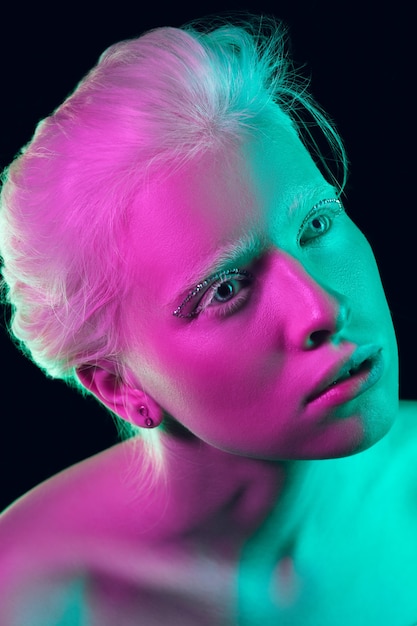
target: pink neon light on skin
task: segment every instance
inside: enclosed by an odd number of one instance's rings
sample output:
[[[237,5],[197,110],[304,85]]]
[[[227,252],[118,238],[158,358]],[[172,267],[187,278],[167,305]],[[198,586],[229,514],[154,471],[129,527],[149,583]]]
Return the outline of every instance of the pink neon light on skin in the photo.
[[[266,459],[325,458],[348,454],[372,445],[387,432],[397,411],[397,352],[392,323],[372,251],[364,236],[345,214],[336,215],[327,233],[301,248],[297,242],[298,229],[311,207],[321,200],[335,198],[335,191],[322,177],[305,148],[290,130],[281,126],[274,129],[274,137],[248,142],[237,152],[209,154],[168,178],[151,182],[139,200],[138,219],[132,233],[132,252],[137,268],[137,291],[126,306],[129,329],[129,366],[147,393],[199,438],[216,447],[236,454]],[[233,266],[250,271],[256,277],[248,289],[248,299],[238,311],[223,317],[220,305],[208,307],[194,319],[179,319],[171,314],[186,297],[190,277],[200,265],[211,269],[212,261],[224,246],[232,244],[249,233],[265,243],[262,255],[233,262]],[[358,391],[366,376],[351,382],[345,400],[320,411],[306,407],[307,399],[331,368],[338,371],[344,362],[365,345],[373,345],[379,356],[379,378],[363,394]],[[202,268],[196,283],[208,277]]]
[[[111,624],[125,615],[133,624],[143,613],[141,589],[156,591],[150,611],[155,624],[172,596],[163,585],[169,580],[169,590],[186,589],[183,615],[200,611],[198,591],[202,589],[214,613],[175,621],[166,609],[170,623],[233,624],[233,619],[222,619],[220,608],[232,616],[253,588],[255,608],[268,610],[268,588],[283,608],[295,606],[296,623],[308,623],[312,596],[319,578],[321,582],[314,621],[335,607],[361,614],[369,583],[375,574],[375,560],[382,552],[402,590],[415,573],[415,521],[404,524],[403,506],[391,505],[379,483],[376,491],[381,520],[394,513],[392,528],[369,553],[369,539],[375,538],[375,502],[363,503],[363,476],[387,468],[392,449],[383,448],[383,462],[352,457],[356,465],[342,464],[342,479],[348,496],[338,499],[340,484],[332,484],[332,467],[324,463],[306,465],[307,496],[299,503],[301,477],[304,464],[266,463],[246,457],[265,459],[323,458],[348,454],[373,444],[387,432],[397,412],[397,358],[394,332],[375,262],[367,241],[346,215],[338,214],[327,233],[302,248],[297,244],[298,229],[314,204],[335,196],[296,137],[282,128],[276,130],[276,144],[271,138],[246,144],[238,153],[207,155],[166,180],[152,182],[138,202],[138,218],[131,231],[131,261],[137,270],[137,289],[125,303],[130,374],[139,384],[118,391],[112,378],[110,392],[123,394],[120,416],[134,415],[143,386],[150,407],[153,399],[197,436],[192,442],[164,434],[167,484],[156,479],[153,489],[126,480],[126,468],[135,473],[136,456],[126,443],[115,447],[55,477],[19,503],[2,524],[8,545],[23,546],[9,557],[9,585],[18,600],[5,590],[0,606],[24,607],[20,597],[26,575],[41,586],[35,588],[38,609],[51,597],[50,579],[59,583],[61,572],[88,572],[86,597],[76,602],[94,607],[96,623]],[[191,276],[201,264],[207,267],[225,244],[232,244],[249,231],[269,245],[262,255],[232,265],[253,273],[248,300],[230,316],[217,316],[222,305],[209,307],[194,319],[181,319],[172,314],[186,296]],[[379,369],[370,388],[367,370],[325,392],[326,385],[357,357],[358,350],[380,355]],[[303,525],[293,553],[280,511],[280,495],[293,495],[287,512],[294,530]],[[241,552],[255,531],[260,534],[252,573],[250,556]],[[101,571],[122,588],[125,580],[130,594],[111,595],[106,578],[100,583]],[[413,539],[404,543],[411,567],[404,567],[404,551],[394,549],[397,533]],[[362,530],[365,541],[346,542],[347,535]],[[99,383],[101,371],[97,368],[96,394],[105,402]],[[390,498],[403,494],[396,481]],[[236,569],[242,582],[236,599]],[[393,552],[379,549],[392,542]],[[351,492],[359,493],[352,509]],[[312,465],[319,475],[307,475]],[[377,578],[377,608],[381,595]],[[353,593],[350,586],[362,575]],[[319,572],[311,584],[310,571]],[[271,533],[267,517],[275,523]]]

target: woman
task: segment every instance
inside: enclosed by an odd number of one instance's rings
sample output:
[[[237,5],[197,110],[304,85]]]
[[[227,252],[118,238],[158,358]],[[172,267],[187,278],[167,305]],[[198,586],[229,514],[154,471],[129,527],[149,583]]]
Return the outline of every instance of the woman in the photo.
[[[415,452],[414,403],[398,404],[398,368],[395,335],[374,258],[366,239],[345,213],[341,199],[346,175],[346,157],[337,132],[292,74],[282,48],[283,31],[256,20],[250,25],[156,30],[110,48],[62,106],[40,124],[31,143],[7,171],[2,195],[1,246],[8,297],[14,309],[12,330],[29,355],[46,372],[95,395],[135,436],[45,482],[3,514],[1,536],[2,550],[1,619],[7,625],[299,624],[305,626],[344,624],[412,625],[417,619],[417,551],[413,502],[415,483],[410,464]],[[301,111],[307,112],[324,134],[342,166],[342,181],[338,186],[319,151],[310,153],[301,139],[311,128]]]

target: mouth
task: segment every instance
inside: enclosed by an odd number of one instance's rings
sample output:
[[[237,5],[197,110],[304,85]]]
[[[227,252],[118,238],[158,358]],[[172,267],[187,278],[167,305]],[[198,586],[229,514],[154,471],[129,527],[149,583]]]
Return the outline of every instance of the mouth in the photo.
[[[326,399],[333,404],[341,404],[346,401],[363,393],[377,382],[382,375],[383,367],[382,349],[375,346],[361,346],[353,353],[349,359],[334,371],[324,377],[315,388],[312,393],[307,396],[306,404],[310,404],[320,399]]]

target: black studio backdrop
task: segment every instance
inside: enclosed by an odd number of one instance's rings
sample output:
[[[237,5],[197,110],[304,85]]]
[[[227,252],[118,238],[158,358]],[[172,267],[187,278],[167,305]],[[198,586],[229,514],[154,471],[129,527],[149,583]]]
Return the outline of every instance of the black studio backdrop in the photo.
[[[2,12],[1,60],[0,168],[4,167],[30,138],[38,120],[51,112],[67,95],[108,45],[122,39],[133,37],[150,28],[167,25],[176,26],[207,14],[226,14],[237,10],[270,14],[285,21],[290,31],[292,56],[312,79],[312,90],[316,98],[335,120],[346,144],[351,163],[351,174],[347,190],[347,209],[367,235],[374,247],[397,329],[401,359],[401,395],[406,398],[416,398],[414,357],[417,346],[415,324],[415,169],[413,84],[414,58],[411,7],[403,0],[393,3],[341,1],[335,2],[292,0],[265,2],[252,0],[245,3],[203,2],[194,5],[171,3],[171,8],[156,6],[143,12],[139,4],[119,2],[106,11],[103,6],[86,3],[82,12],[75,7],[55,13],[36,2],[36,9],[9,8]],[[93,399],[83,399],[59,381],[49,380],[18,352],[5,333],[3,312],[0,332],[1,366],[0,509],[52,474],[114,443],[116,434],[112,419]]]

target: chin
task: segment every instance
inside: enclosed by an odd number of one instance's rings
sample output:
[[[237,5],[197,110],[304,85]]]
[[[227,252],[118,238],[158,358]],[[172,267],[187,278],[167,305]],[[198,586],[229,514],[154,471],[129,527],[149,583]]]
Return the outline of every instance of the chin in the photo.
[[[356,452],[361,452],[368,449],[377,444],[388,435],[396,421],[399,413],[399,401],[396,397],[395,400],[387,401],[380,407],[374,407],[367,413],[366,417],[363,421],[363,437],[358,446]]]

